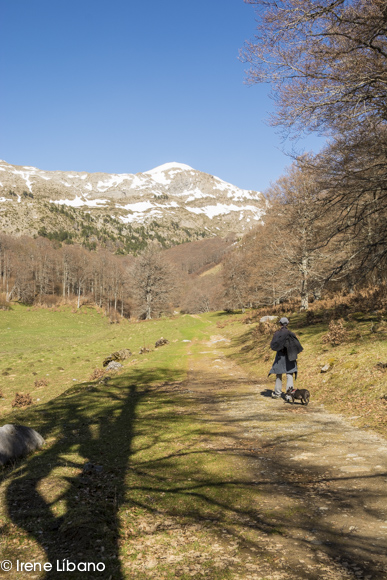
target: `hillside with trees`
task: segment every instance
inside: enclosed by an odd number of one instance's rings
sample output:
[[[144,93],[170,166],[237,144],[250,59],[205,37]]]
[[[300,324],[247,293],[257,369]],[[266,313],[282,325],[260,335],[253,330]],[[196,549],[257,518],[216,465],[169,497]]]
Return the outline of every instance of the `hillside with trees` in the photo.
[[[249,65],[248,79],[251,83],[270,82],[276,107],[271,122],[288,136],[295,137],[314,131],[326,137],[326,146],[317,154],[293,155],[293,162],[288,171],[266,193],[268,208],[264,222],[247,234],[240,245],[225,263],[224,279],[230,303],[233,307],[278,304],[290,298],[297,298],[301,309],[308,309],[309,298],[319,299],[323,293],[350,293],[364,285],[381,286],[386,284],[387,238],[387,6],[383,0],[323,0],[317,4],[311,0],[288,0],[279,3],[271,0],[244,0],[256,6],[257,27],[254,39],[245,44],[242,57]]]

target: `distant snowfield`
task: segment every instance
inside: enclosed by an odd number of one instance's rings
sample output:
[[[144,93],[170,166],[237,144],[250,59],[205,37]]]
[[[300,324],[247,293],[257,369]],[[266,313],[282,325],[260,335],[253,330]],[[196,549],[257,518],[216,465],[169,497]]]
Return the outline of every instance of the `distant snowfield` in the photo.
[[[150,174],[154,174],[166,171],[175,170],[186,171],[190,171],[194,169],[189,165],[176,162],[169,162],[156,167],[156,168],[151,169],[143,173]]]
[[[146,217],[158,218],[163,217],[163,212],[157,209],[152,209],[146,213],[142,212],[136,212],[132,214],[128,214],[127,216],[120,216],[120,220],[124,223],[140,223],[144,221]]]
[[[159,208],[168,208],[173,207],[177,208],[181,206],[176,202],[173,202],[162,204],[153,203],[149,201],[145,201],[143,202],[138,202],[130,204],[122,205],[117,205],[119,208],[134,212],[144,212],[150,209]]]
[[[177,174],[183,171],[194,171],[192,167],[188,166],[188,165],[175,162],[166,163],[155,168],[145,172],[145,175],[151,175],[152,179],[157,182],[163,185],[167,185],[171,183],[173,177]]]
[[[131,204],[128,204],[124,206],[118,206],[124,209],[134,212],[144,212],[154,207],[154,205],[149,201],[145,201],[143,202],[139,202]]]
[[[262,216],[263,212],[254,206],[244,206],[242,207],[231,204],[232,205],[219,204],[211,206],[206,206],[198,208],[187,206],[184,204],[179,205],[175,203],[162,205],[152,204],[149,202],[140,202],[135,204],[129,204],[125,206],[121,206],[122,208],[133,212],[133,213],[120,219],[125,223],[131,223],[137,221],[144,221],[144,219],[150,216],[161,216],[164,214],[157,208],[173,207],[187,210],[198,215],[201,214],[211,219],[220,215],[227,215],[232,212],[236,212],[240,215],[239,219],[243,219],[244,216],[243,211],[253,212],[252,220],[259,220]],[[249,217],[246,221],[250,221]]]
[[[73,207],[80,207],[84,205],[91,207],[99,207],[105,204],[110,200],[102,199],[88,200],[80,198],[78,195],[76,198],[72,200],[64,199],[66,200],[50,200],[50,203],[54,203],[60,205],[65,205]]]
[[[242,207],[234,205],[235,204],[227,205],[218,203],[216,206],[209,206],[198,208],[186,207],[187,210],[197,214],[204,214],[211,219],[219,215],[229,214],[231,212],[235,212],[250,211],[255,214],[253,219],[258,220],[261,216],[263,212],[254,206],[244,206]]]
[[[142,173],[134,174],[127,173],[121,174],[104,174],[98,173],[99,178],[97,183],[93,186],[100,192],[102,190],[106,191],[111,188],[117,188],[125,182],[127,186],[134,189],[144,187],[149,188],[156,183],[162,185],[170,185],[174,177],[182,172],[188,172],[190,175],[201,174],[188,165],[176,162],[169,162]],[[4,165],[0,167],[0,171],[5,171],[21,177],[25,182],[30,191],[33,184],[31,180],[32,177],[39,179],[58,181],[67,187],[73,187],[74,183],[68,183],[67,180],[85,180],[89,178],[87,184],[82,183],[82,187],[90,188],[91,182],[95,174],[79,173],[74,172],[46,171],[30,166],[24,166],[20,169],[5,162],[0,160]],[[243,199],[255,199],[254,192],[241,189],[214,176],[210,176],[214,179],[213,189],[226,192],[228,197],[232,197],[236,200]],[[192,195],[196,198],[204,194],[197,188],[192,191]],[[104,179],[99,176],[106,175]]]

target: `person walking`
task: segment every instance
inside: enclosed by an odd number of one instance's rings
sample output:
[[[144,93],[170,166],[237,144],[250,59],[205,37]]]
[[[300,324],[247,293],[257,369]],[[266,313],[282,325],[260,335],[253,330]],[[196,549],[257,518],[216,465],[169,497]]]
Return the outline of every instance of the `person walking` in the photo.
[[[272,374],[276,374],[275,388],[271,398],[282,398],[282,375],[286,374],[287,381],[286,386],[286,390],[293,388],[293,374],[297,379],[297,356],[303,349],[296,335],[288,329],[289,320],[284,316],[279,322],[281,327],[274,334],[270,346],[272,350],[276,351],[276,356],[272,367],[268,376]]]

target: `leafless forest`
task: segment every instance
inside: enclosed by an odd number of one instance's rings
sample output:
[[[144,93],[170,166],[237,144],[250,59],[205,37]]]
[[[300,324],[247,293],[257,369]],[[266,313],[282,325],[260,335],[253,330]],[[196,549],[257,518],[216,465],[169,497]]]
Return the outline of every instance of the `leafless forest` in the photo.
[[[242,57],[249,66],[248,77],[250,83],[269,82],[277,110],[270,121],[291,138],[315,131],[326,137],[326,145],[317,155],[293,155],[293,162],[287,173],[274,184],[266,194],[270,207],[263,225],[246,237],[239,250],[240,259],[230,256],[230,278],[240,262],[252,262],[255,271],[253,276],[241,268],[240,276],[246,281],[243,285],[247,294],[275,304],[291,295],[298,295],[303,309],[307,309],[309,297],[319,298],[324,291],[352,292],[365,284],[381,286],[386,283],[387,233],[387,38],[387,5],[385,0],[261,0],[244,0],[257,6],[257,26],[254,38],[245,44]]]
[[[78,308],[86,304],[102,307],[112,322],[118,322],[121,317],[152,318],[171,313],[178,307],[188,312],[201,312],[221,308],[223,291],[220,273],[203,275],[218,265],[234,238],[216,238],[183,244],[169,250],[162,250],[158,244],[151,243],[147,249],[135,257],[130,255],[117,255],[101,247],[91,250],[75,244],[64,244],[41,237],[33,238],[25,236],[19,237],[0,235],[0,242],[0,308],[9,308],[13,300],[26,304],[53,307],[62,304],[69,303]]]

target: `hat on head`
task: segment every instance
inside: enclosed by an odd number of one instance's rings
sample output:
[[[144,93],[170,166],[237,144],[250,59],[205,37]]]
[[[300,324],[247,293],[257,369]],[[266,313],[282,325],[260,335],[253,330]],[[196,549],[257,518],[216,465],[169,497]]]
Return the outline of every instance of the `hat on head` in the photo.
[[[289,323],[289,321],[286,317],[282,317],[284,318],[281,318],[279,322],[280,322],[281,325],[284,325]]]

